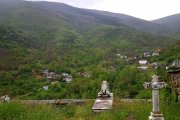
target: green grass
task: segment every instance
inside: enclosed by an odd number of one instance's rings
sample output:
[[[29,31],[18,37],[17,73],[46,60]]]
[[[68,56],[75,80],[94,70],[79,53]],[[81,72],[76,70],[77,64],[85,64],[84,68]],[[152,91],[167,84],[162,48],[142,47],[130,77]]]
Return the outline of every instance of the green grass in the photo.
[[[132,102],[124,103],[117,100],[114,101],[114,107],[112,110],[106,111],[99,113],[94,113],[91,108],[94,102],[94,100],[86,102],[86,104],[75,106],[76,105],[59,106],[57,107],[49,105],[24,105],[17,103],[4,104],[0,104],[0,120],[130,120],[128,119],[133,118],[136,120],[146,120],[150,114],[152,107],[151,103],[143,102]],[[172,104],[168,105],[164,103],[162,104],[161,105],[161,111],[163,114],[165,119],[168,120],[180,120],[180,113],[179,108],[180,110],[180,104]]]

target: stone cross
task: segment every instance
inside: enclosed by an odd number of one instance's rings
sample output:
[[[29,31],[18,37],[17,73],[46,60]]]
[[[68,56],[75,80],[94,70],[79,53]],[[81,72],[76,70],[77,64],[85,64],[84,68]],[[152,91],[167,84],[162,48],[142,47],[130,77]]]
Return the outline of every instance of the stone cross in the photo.
[[[158,82],[158,76],[154,75],[152,77],[152,81],[150,82],[146,82],[142,85],[147,89],[152,89],[152,99],[153,109],[150,116],[149,115],[149,120],[164,120],[164,119],[160,111],[159,106],[159,90],[160,88],[164,88],[166,87],[166,83],[164,82]]]

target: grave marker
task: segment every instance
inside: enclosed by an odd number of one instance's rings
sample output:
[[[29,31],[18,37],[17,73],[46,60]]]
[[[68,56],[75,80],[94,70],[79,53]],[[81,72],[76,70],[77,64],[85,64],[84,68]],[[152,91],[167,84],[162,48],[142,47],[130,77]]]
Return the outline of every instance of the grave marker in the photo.
[[[0,98],[4,100],[2,101],[9,103],[9,102],[11,98],[7,95],[3,96]]]
[[[163,116],[160,111],[159,106],[159,89],[161,88],[165,88],[166,84],[165,82],[158,82],[158,76],[154,75],[152,77],[152,81],[150,82],[145,82],[143,86],[147,89],[152,89],[152,99],[153,109],[150,116],[149,115],[149,120],[164,120]]]
[[[109,86],[107,82],[108,81],[102,81],[101,86],[101,90],[98,94],[97,98],[92,108],[94,112],[100,112],[105,110],[112,109],[113,101],[113,93],[110,93],[109,90]]]

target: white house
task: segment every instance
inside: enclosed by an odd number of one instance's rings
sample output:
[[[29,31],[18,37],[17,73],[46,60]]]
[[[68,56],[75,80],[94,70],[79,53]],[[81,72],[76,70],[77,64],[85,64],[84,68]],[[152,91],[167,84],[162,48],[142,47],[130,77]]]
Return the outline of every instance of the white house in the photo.
[[[48,86],[43,86],[43,88],[46,92],[48,90]]]
[[[151,55],[151,53],[150,52],[146,52],[142,55],[145,57],[150,57]]]
[[[147,70],[149,68],[148,65],[148,61],[146,60],[141,60],[139,61],[140,67],[137,67],[143,70]]]
[[[61,75],[59,74],[54,73],[56,72],[50,72],[47,70],[43,70],[42,73],[44,75],[41,75],[45,78],[50,79],[60,79],[61,77]]]
[[[150,67],[147,66],[142,66],[138,67],[139,69],[146,70]]]
[[[159,56],[160,53],[158,52],[154,52],[153,51],[152,56]]]
[[[118,54],[116,55],[120,57],[121,55],[122,54]]]
[[[146,60],[139,60],[139,64],[142,65],[147,65],[148,61]]]
[[[172,67],[180,67],[180,60],[176,60],[172,62]]]

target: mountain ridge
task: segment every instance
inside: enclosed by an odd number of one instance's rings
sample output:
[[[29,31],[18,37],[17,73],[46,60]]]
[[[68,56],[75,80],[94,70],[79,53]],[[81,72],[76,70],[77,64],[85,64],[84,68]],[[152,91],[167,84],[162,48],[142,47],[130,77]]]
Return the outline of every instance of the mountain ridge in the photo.
[[[167,30],[162,26],[158,24],[154,24],[153,22],[144,20],[142,19],[127,15],[118,13],[115,13],[104,11],[95,10],[80,8],[73,7],[69,5],[63,3],[49,2],[34,2],[34,3],[46,5],[45,6],[59,12],[64,11],[69,14],[77,14],[81,16],[82,15],[86,15],[90,16],[96,20],[95,18],[100,18],[98,19],[102,22],[104,21],[101,19],[106,19],[106,21],[113,21],[108,23],[108,24],[115,25],[121,25],[123,24],[141,31],[149,32],[155,34],[161,34],[165,35],[167,33],[168,29]],[[69,10],[72,9],[71,11]]]
[[[180,30],[179,25],[180,27],[180,13],[176,14],[168,16],[158,19],[151,21],[153,22],[164,26],[170,29],[171,33],[170,31],[171,34],[176,36],[179,37],[180,35]]]
[[[1,0],[0,8],[6,8],[1,10],[0,15],[4,17],[2,17],[0,19],[1,22],[23,31],[33,38],[43,49],[48,49],[49,46],[53,47],[57,44],[61,43],[64,38],[64,33],[68,33],[76,35],[81,38],[83,42],[87,44],[91,43],[94,41],[98,42],[93,44],[97,44],[97,46],[101,46],[99,40],[106,44],[110,42],[114,44],[113,42],[118,42],[122,39],[128,42],[141,47],[144,49],[144,47],[149,45],[152,47],[163,46],[168,44],[172,41],[176,41],[178,40],[173,38],[167,37],[169,33],[165,34],[168,31],[162,27],[159,27],[156,23],[150,22],[127,15],[94,10],[83,9],[77,8],[64,4],[53,2],[36,2],[17,0],[17,2],[13,1],[13,5],[9,5],[9,1],[13,0]],[[95,38],[92,36],[96,36],[96,33],[97,28],[101,33],[97,32],[98,34],[103,34],[107,37],[105,39],[104,36]],[[107,33],[107,31],[111,31],[111,34]],[[161,37],[164,33],[166,36]],[[154,44],[156,43],[162,43],[160,44]]]

